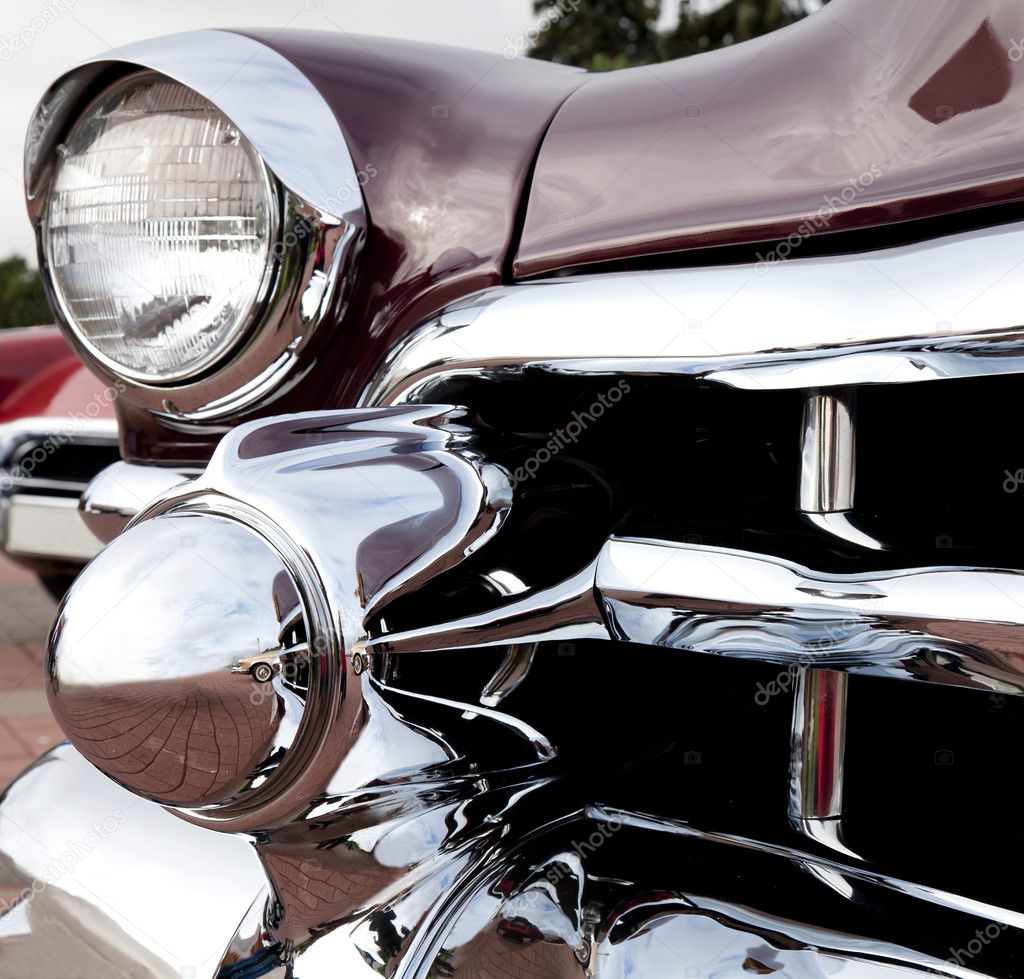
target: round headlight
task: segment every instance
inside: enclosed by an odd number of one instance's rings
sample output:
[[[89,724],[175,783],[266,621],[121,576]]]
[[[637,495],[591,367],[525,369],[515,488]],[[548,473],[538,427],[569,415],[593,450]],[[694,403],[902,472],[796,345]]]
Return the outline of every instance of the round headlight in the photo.
[[[198,375],[229,353],[246,330],[272,279],[272,248],[277,222],[274,191],[269,173],[254,147],[215,106],[192,90],[152,71],[130,75],[103,92],[78,120],[59,149],[43,231],[43,244],[52,290],[66,321],[91,354],[115,373],[145,383],[170,383]]]

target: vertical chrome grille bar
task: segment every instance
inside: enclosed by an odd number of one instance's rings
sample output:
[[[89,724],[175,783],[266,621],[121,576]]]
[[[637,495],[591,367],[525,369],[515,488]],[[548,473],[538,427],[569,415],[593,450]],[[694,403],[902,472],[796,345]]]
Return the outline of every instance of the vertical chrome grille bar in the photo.
[[[842,817],[848,677],[844,674],[816,668],[801,668],[795,693],[791,741],[791,767],[790,816],[796,826],[806,834],[834,848],[845,849],[840,842],[839,821]],[[822,527],[851,541],[863,536],[850,525],[845,515],[853,508],[856,477],[854,405],[856,393],[848,388],[829,392],[810,391],[804,404],[798,508]]]
[[[852,510],[855,486],[855,450],[854,397],[850,390],[836,393],[811,392],[805,401],[802,436],[801,470],[799,492],[799,508],[806,513],[834,513]]]

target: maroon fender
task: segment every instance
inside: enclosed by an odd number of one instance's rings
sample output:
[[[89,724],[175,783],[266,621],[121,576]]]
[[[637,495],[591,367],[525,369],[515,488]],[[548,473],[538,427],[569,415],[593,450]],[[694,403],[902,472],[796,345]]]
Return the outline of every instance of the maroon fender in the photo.
[[[593,77],[566,101],[550,128],[538,159],[521,245],[513,267],[517,276],[531,276],[592,262],[631,258],[705,246],[770,241],[811,230],[838,231],[935,216],[1024,197],[1024,159],[1019,136],[1024,109],[1024,65],[1016,54],[1024,37],[1024,7],[1016,0],[837,0],[791,27],[735,47],[669,63]]]

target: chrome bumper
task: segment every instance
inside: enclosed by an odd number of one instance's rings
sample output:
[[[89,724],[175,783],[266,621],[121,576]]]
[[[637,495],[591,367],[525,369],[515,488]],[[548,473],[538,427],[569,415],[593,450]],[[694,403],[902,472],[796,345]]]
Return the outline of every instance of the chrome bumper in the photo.
[[[85,563],[103,546],[78,515],[78,500],[91,478],[108,462],[118,446],[118,430],[115,421],[29,417],[0,425],[0,549],[19,558],[75,564]],[[68,450],[81,453],[74,466],[55,465],[54,456]]]
[[[115,421],[80,421],[76,419],[28,418],[0,425],[0,550],[26,560],[82,565],[92,559],[148,501],[191,476],[187,472],[119,462],[108,464],[118,447],[118,429]],[[85,454],[72,469],[50,463],[54,454],[68,446]]]
[[[191,826],[157,806],[131,795],[100,774],[68,745],[62,745],[41,758],[11,786],[0,803],[0,972],[5,976],[30,976],[37,979],[107,979],[113,975],[151,979],[206,979],[217,973],[227,946],[250,906],[264,897],[266,882],[258,860],[245,840]]]

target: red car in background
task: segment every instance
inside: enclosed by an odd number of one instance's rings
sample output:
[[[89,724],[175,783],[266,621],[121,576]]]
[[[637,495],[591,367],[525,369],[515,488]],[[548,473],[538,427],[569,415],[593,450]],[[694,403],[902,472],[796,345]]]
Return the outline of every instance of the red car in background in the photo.
[[[96,376],[77,356],[60,330],[52,325],[0,331],[0,546],[8,556],[36,571],[55,597],[61,597],[82,563],[96,554],[102,545],[78,516],[78,503],[92,477],[119,457],[117,425],[114,410],[116,389]]]

